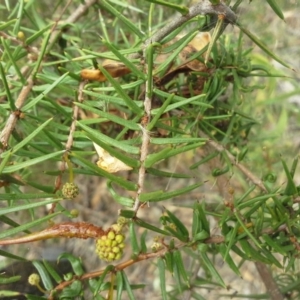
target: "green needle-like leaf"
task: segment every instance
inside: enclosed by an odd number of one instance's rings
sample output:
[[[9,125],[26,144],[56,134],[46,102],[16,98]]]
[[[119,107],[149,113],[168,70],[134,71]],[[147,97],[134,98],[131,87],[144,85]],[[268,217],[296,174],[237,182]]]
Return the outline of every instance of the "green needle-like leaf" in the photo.
[[[62,282],[62,278],[61,277],[57,272],[51,265],[48,261],[44,260],[43,262],[44,266],[49,274],[50,274],[55,281],[57,283],[58,283]]]
[[[181,235],[187,237],[189,236],[189,233],[187,229],[183,223],[172,213],[168,210],[166,210],[166,212],[169,217],[171,221],[176,227],[176,231],[180,232]]]
[[[132,288],[125,273],[126,272],[121,271],[123,272],[120,272],[122,275],[125,288],[127,292],[128,296],[130,300],[135,300],[134,294],[133,293]]]
[[[163,259],[162,258],[158,258],[157,264],[159,272],[160,284],[161,295],[163,300],[167,300],[166,282],[165,273],[165,264]]]
[[[184,265],[183,260],[181,254],[182,253],[178,250],[175,250],[173,254],[174,263],[175,263],[180,275],[185,282],[188,287],[189,287],[189,279],[188,275],[186,271],[186,267]]]
[[[14,212],[18,211],[27,210],[41,206],[54,203],[59,201],[62,199],[54,199],[50,200],[46,200],[39,202],[29,203],[11,207],[1,208],[0,213],[0,215],[5,215]],[[22,227],[22,230],[28,229],[24,227],[25,228]],[[21,197],[20,197],[21,199],[23,198]]]
[[[123,142],[119,141],[116,140],[106,135],[105,135],[98,131],[90,128],[90,127],[83,124],[82,122],[78,121],[77,123],[79,127],[80,127],[84,130],[89,134],[95,138],[95,142],[96,140],[100,140],[104,143],[106,143],[117,148],[129,153],[135,154],[139,154],[139,150],[140,151],[138,147],[131,146]]]
[[[70,263],[74,272],[77,276],[80,276],[85,273],[84,272],[82,265],[82,263],[80,259],[69,253],[62,253],[57,259],[59,262],[62,259],[67,259]]]
[[[47,221],[52,219],[50,218],[53,218],[61,214],[61,212],[55,212],[55,213],[47,215],[47,216],[41,218],[24,224],[10,229],[5,230],[4,232],[0,233],[0,239],[15,235],[21,232],[27,232],[28,230],[29,229],[36,226],[42,226]],[[55,203],[52,199],[51,203],[50,201],[44,202],[40,205],[39,206],[50,204]],[[30,206],[32,207],[27,207],[24,209],[31,209],[34,207]],[[37,207],[39,207],[38,206],[34,206]],[[21,207],[20,211],[22,209]]]
[[[120,97],[129,108],[136,114],[140,116],[142,116],[143,112],[135,103],[128,95],[129,94],[125,93],[121,86],[110,74],[107,70],[100,65],[98,67],[103,74],[112,85],[118,93]]]
[[[117,19],[121,20],[126,27],[128,27],[129,30],[140,38],[144,38],[144,33],[137,28],[134,24],[133,22],[128,19],[119,11],[109,4],[109,2],[107,1],[102,0],[101,2],[101,6],[108,11],[114,15]]]
[[[223,280],[221,275],[219,274],[214,265],[209,258],[206,251],[199,250],[199,254],[203,262],[208,269],[212,275],[223,288],[226,288],[226,285]]]
[[[277,0],[267,0],[268,3],[273,10],[278,16],[280,18],[283,20],[284,20],[284,16],[282,12],[282,11],[277,3]]]
[[[24,111],[24,112],[28,110],[34,106],[41,100],[52,90],[64,80],[68,75],[68,73],[65,73],[46,88],[43,92],[33,99],[27,104],[23,107],[22,111]]]
[[[270,50],[262,41],[247,29],[238,22],[236,22],[236,24],[251,40],[267,54],[275,60],[284,66],[292,70],[294,70],[293,68],[286,63],[278,56],[272,52]]]
[[[180,5],[178,5],[168,2],[161,0],[146,0],[146,1],[161,5],[172,8],[177,11],[184,15],[186,15],[189,11],[188,7]]]
[[[197,188],[201,186],[204,183],[199,183],[189,186],[170,192],[157,191],[150,193],[145,193],[140,195],[140,201],[143,202],[157,202],[162,201],[167,199],[171,199],[177,196],[184,194]]]
[[[294,172],[293,171],[291,175],[291,173],[287,166],[286,162],[282,159],[281,160],[285,172],[286,178],[287,176],[287,181],[286,188],[284,192],[285,195],[297,195],[298,193],[298,192],[297,188],[293,179]],[[296,164],[298,160],[299,159],[296,160]]]
[[[117,272],[116,273],[116,287],[117,285],[116,292],[117,293],[116,298],[118,300],[122,300],[122,296],[123,288],[124,285],[122,273],[119,271]]]
[[[30,166],[35,165],[44,161],[49,160],[56,157],[60,155],[65,151],[63,150],[64,151],[60,151],[52,153],[42,156],[26,161],[25,162],[17,163],[14,165],[5,167],[3,170],[3,173],[12,173],[18,171],[18,170],[26,168]]]
[[[10,107],[10,108],[12,111],[16,110],[15,102],[13,100],[9,87],[8,83],[7,83],[5,71],[4,71],[2,62],[0,62],[0,73],[1,77],[5,90],[6,94]]]
[[[32,262],[35,267],[37,270],[40,276],[44,286],[46,289],[47,290],[49,291],[53,289],[53,284],[51,280],[50,276],[45,267],[42,263],[43,262],[37,261],[36,260]]]
[[[141,251],[139,246],[134,226],[134,222],[130,222],[129,225],[129,234],[132,250],[134,257],[138,255],[140,252]]]
[[[5,52],[8,56],[10,60],[10,63],[13,65],[14,69],[14,70],[18,76],[19,79],[23,85],[26,85],[26,81],[17,63],[17,59],[18,60],[15,56],[14,58],[12,52],[10,49],[5,39],[2,38],[1,41],[3,45],[6,52]],[[7,95],[8,93],[8,98],[9,96],[11,97],[9,90],[6,89]],[[6,76],[2,77],[3,82],[6,83],[5,77]],[[1,63],[1,67],[2,69],[2,65]],[[2,76],[2,71],[1,74]],[[6,86],[4,87],[6,88]]]

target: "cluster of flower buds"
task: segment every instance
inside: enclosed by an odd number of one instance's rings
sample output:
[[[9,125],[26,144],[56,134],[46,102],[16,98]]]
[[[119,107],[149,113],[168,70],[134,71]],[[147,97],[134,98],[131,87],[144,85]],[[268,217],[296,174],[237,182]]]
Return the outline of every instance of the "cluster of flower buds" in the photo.
[[[99,239],[97,240],[96,245],[96,253],[99,255],[100,259],[110,262],[111,261],[117,260],[121,258],[123,254],[123,250],[125,246],[124,241],[125,237],[122,233],[118,233],[116,232],[112,229],[113,230],[110,230],[104,235]]]
[[[66,183],[65,183],[62,189],[62,194],[64,198],[69,199],[73,199],[77,197],[79,193],[79,189],[78,186],[73,183],[69,182],[68,182]]]
[[[125,218],[120,217],[117,222],[117,224],[113,224],[108,231],[97,240],[96,245],[96,252],[100,258],[101,259],[109,262],[120,259],[121,258],[123,254],[123,250],[125,246],[124,239],[125,241],[125,236],[122,232],[123,227],[125,226],[127,222]]]

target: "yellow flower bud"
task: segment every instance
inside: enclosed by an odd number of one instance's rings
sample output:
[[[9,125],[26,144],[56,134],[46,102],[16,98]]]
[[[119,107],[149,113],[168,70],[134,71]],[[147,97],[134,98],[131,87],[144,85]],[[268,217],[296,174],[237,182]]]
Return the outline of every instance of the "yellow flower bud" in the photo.
[[[108,238],[108,239],[112,240],[115,239],[115,233],[112,231],[110,231],[107,236]]]
[[[25,39],[25,35],[23,31],[19,31],[17,34],[17,38],[22,41],[26,40]]]
[[[28,278],[28,283],[31,285],[38,285],[40,282],[40,276],[38,274],[35,273],[31,274]]]

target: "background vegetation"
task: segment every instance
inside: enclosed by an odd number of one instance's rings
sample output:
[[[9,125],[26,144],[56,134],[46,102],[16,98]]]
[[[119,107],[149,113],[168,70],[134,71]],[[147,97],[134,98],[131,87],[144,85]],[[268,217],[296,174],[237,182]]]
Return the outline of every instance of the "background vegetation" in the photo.
[[[299,299],[299,192],[297,170],[298,155],[299,101],[298,72],[299,66],[298,17],[299,5],[294,1],[225,1],[238,16],[237,23],[228,12],[227,18],[218,17],[226,6],[213,6],[206,0],[201,3],[210,8],[209,15],[198,14],[166,33],[165,30],[187,13],[187,8],[196,7],[194,2],[180,1],[165,2],[159,1],[4,1],[0,6],[1,65],[0,116],[1,120],[0,205],[1,230],[0,239],[3,272],[0,276],[0,296],[24,299],[200,299],[238,298],[245,299]],[[121,261],[101,261],[96,252],[96,241],[110,232],[126,236]],[[31,273],[40,274],[39,287],[26,284]],[[206,46],[205,37],[195,40],[198,31],[211,33],[212,42]],[[102,154],[96,153],[95,144],[102,147]],[[163,34],[155,40],[157,32]]]

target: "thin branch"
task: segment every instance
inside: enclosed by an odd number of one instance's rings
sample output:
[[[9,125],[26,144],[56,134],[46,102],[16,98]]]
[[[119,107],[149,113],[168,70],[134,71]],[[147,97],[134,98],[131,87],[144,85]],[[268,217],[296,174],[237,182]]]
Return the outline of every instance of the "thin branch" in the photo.
[[[145,165],[145,161],[147,157],[148,153],[148,147],[150,142],[150,138],[149,133],[146,128],[143,127],[142,132],[142,144],[140,150],[141,153],[140,158],[140,162],[141,164],[139,169],[138,178],[138,188],[135,201],[134,208],[133,208],[136,213],[140,205],[140,201],[139,199],[140,195],[143,191],[145,178],[146,170]]]
[[[139,199],[140,195],[143,191],[146,171],[145,165],[145,161],[147,157],[148,153],[148,148],[150,141],[150,134],[147,129],[147,125],[149,124],[151,118],[151,114],[152,94],[153,79],[151,74],[149,74],[148,63],[145,59],[145,68],[147,71],[147,79],[145,85],[144,113],[144,118],[143,116],[141,124],[142,134],[142,142],[140,150],[140,162],[141,164],[139,169],[138,180],[138,188],[135,201],[134,207],[134,211],[137,212],[139,208],[140,204],[140,200]],[[146,47],[144,50],[144,57],[147,57],[146,53],[147,49]],[[151,71],[152,73],[152,68]]]
[[[13,36],[9,35],[2,31],[0,31],[0,38],[2,35],[2,37],[15,43],[23,47],[28,53],[32,53],[32,54],[37,56],[39,53],[37,48],[36,47],[32,47],[28,45],[24,42],[24,40],[19,39]]]
[[[177,244],[174,248],[170,249],[167,247],[165,247],[155,252],[146,253],[142,253],[138,255],[135,259],[130,259],[115,266],[113,271],[112,272],[120,271],[125,269],[141,261],[162,257],[168,252],[183,248],[188,244],[186,243],[179,243],[181,244]],[[102,275],[105,271],[105,269],[101,270],[84,274],[82,277],[76,279],[82,280],[84,280],[98,277]],[[224,237],[222,236],[213,236],[204,241],[204,243],[209,244],[219,244],[224,242]],[[75,279],[71,279],[73,280],[63,282],[56,286],[54,290],[52,291],[57,291],[62,290],[66,287],[70,285]]]
[[[149,39],[145,42],[145,46],[149,45],[152,42],[158,42],[170,33],[185,23],[189,20],[199,15],[210,15],[208,14],[217,15],[224,15],[227,22],[234,24],[237,18],[234,12],[227,6],[224,4],[214,5],[213,6],[209,0],[203,0],[190,7],[188,14],[179,16],[180,17],[175,18],[168,24],[156,33]]]
[[[55,192],[61,188],[62,178],[62,176],[65,171],[67,166],[68,156],[68,152],[71,148],[73,144],[74,139],[74,135],[76,128],[76,122],[78,119],[79,112],[79,108],[77,105],[73,106],[73,114],[72,119],[73,119],[72,123],[70,127],[69,135],[65,146],[66,151],[65,151],[63,160],[60,165],[60,172],[55,181]],[[83,81],[79,83],[78,91],[78,95],[77,99],[79,103],[82,103],[84,99],[83,92],[85,86],[87,82],[88,81]],[[56,207],[56,203],[54,203],[51,210],[52,210]]]
[[[171,250],[167,247],[165,247],[155,252],[143,253],[139,254],[135,259],[130,259],[124,262],[117,264],[112,272],[120,271],[125,269],[141,261],[158,258],[158,257],[162,257],[168,252],[172,251],[176,249],[180,249],[188,245],[186,244],[188,243],[179,243]],[[203,243],[208,244],[220,244],[225,242],[225,236],[216,235],[210,237],[203,241]],[[101,276],[105,271],[105,269],[100,270],[84,274],[82,277],[76,279],[83,280],[94,278]],[[70,285],[75,279],[71,279],[73,280],[63,282],[56,286],[54,290],[52,291],[57,291],[62,290],[66,287]],[[277,231],[273,231],[272,233],[273,233]],[[280,299],[282,298],[277,298]]]
[[[236,157],[231,154],[224,146],[210,139],[205,133],[201,131],[200,134],[202,137],[206,137],[208,139],[207,144],[214,148],[216,150],[220,153],[224,152],[229,159],[231,163],[237,167],[242,173],[264,192],[267,192],[267,190],[263,183],[261,179],[260,179],[247,168],[243,165],[237,161]]]
[[[0,135],[0,141],[2,145],[2,148],[0,149],[0,153],[4,151],[7,147],[8,145],[8,141],[9,137],[15,126],[19,117],[22,106],[23,107],[26,100],[34,84],[33,75],[32,75],[28,78],[27,83],[27,85],[23,86],[23,87],[17,99],[15,104],[16,108],[16,111],[12,112],[11,113],[5,125],[5,126]]]
[[[65,147],[66,151],[69,151],[71,148],[73,144],[73,138],[76,127],[76,123],[78,118],[79,110],[79,108],[76,104],[73,109],[73,119],[72,123],[70,127],[70,130],[67,142]],[[85,81],[81,81],[78,90],[78,102],[81,103],[83,102],[83,91],[85,86],[87,82]]]
[[[207,137],[208,139],[207,143],[216,150],[220,153],[225,152],[231,163],[237,167],[241,172],[263,191],[268,192],[262,181],[255,175],[243,165],[237,161],[235,157],[226,149],[220,144],[210,139],[205,133],[201,132],[201,136]],[[275,280],[274,279],[272,274],[267,265],[261,262],[255,262],[255,265],[260,276],[267,290],[270,294],[271,300],[283,300],[284,298]]]
[[[172,21],[162,28],[149,38],[145,41],[144,46],[146,48],[152,43],[159,42],[165,37],[173,31],[191,19],[199,15],[224,15],[227,23],[235,24],[237,17],[236,15],[229,7],[222,3],[218,5],[212,5],[209,0],[203,0],[190,7],[189,13],[185,15],[181,15],[177,17],[174,17]],[[140,56],[137,54],[132,54],[129,58],[136,58]]]
[[[271,272],[267,266],[264,263],[260,262],[255,262],[255,265],[258,272],[267,290],[270,295],[270,299],[273,300],[284,300],[284,297],[281,292],[276,282],[273,277]]]
[[[58,30],[54,31],[50,38],[49,43],[48,50],[51,49],[61,34],[62,31],[65,25],[72,24],[74,23],[85,14],[90,7],[95,4],[98,0],[87,0],[82,4],[80,4],[74,12],[64,21],[60,24],[59,23],[60,27]],[[66,5],[63,10],[63,13],[67,7],[72,1],[72,0],[66,4]],[[55,24],[52,30],[57,28],[56,27],[57,25],[59,20],[55,23]]]

